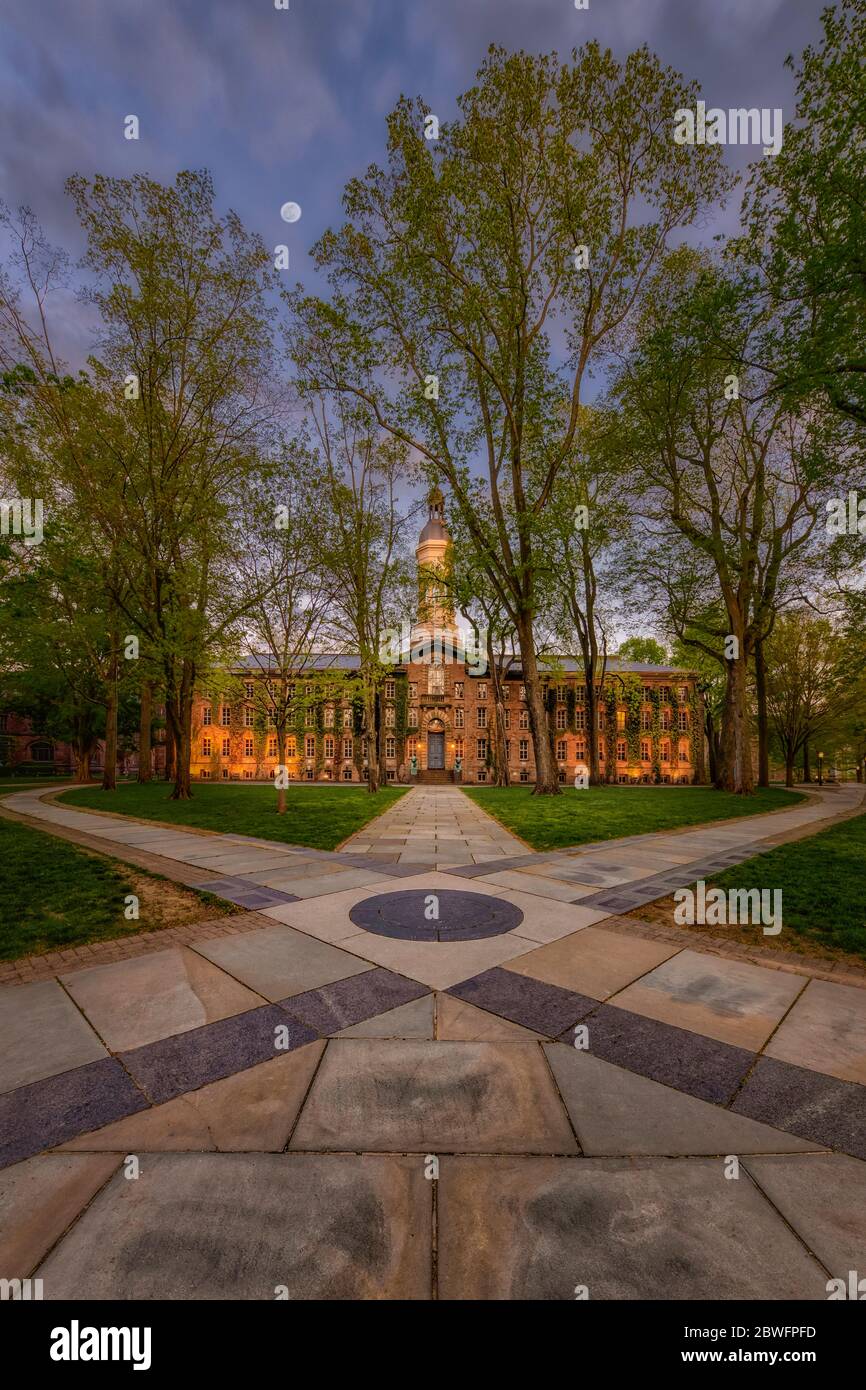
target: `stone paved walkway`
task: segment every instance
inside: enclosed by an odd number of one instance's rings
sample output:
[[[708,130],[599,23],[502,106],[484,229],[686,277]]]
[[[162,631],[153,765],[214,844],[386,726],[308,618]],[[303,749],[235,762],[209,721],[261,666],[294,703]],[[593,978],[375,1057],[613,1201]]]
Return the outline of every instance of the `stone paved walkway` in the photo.
[[[699,936],[686,943],[627,935],[617,914],[857,805],[861,788],[829,792],[789,811],[726,824],[534,856],[453,788],[418,788],[336,855],[143,824],[42,802],[39,789],[7,796],[3,805],[44,825],[175,870],[251,910],[218,931],[110,963],[67,962],[51,977],[0,991],[0,1278],[42,1277],[45,1298],[272,1298],[280,1285],[294,1298],[571,1298],[580,1284],[595,1298],[826,1298],[826,1281],[864,1266],[866,1214],[866,989],[701,951]],[[740,1178],[727,1178],[725,1156],[739,1155]],[[139,1178],[126,1178],[123,1159],[138,1157]]]

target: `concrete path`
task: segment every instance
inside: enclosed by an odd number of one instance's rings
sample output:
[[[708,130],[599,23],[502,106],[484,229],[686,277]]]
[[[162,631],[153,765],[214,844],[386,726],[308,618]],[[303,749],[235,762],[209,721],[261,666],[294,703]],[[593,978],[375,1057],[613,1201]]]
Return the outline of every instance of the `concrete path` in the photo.
[[[159,933],[129,939],[129,960],[66,960],[44,979],[0,988],[0,1278],[42,1277],[45,1298],[267,1298],[284,1286],[291,1298],[572,1299],[582,1286],[592,1298],[827,1298],[826,1281],[863,1267],[866,1216],[866,989],[703,950],[699,934],[649,939],[616,914],[855,806],[862,789],[827,792],[790,811],[719,825],[533,856],[454,788],[418,788],[337,854],[142,824],[41,802],[39,789],[9,795],[3,805],[154,869],[202,885],[251,909],[211,933],[166,946]],[[130,1182],[121,1165],[133,1153],[140,1177]],[[730,1180],[728,1155],[740,1157],[739,1179]]]
[[[344,845],[345,850],[364,855],[378,863],[414,864],[442,868],[479,864],[528,854],[528,848],[479,807],[457,787],[415,787],[393,807],[361,830]]]

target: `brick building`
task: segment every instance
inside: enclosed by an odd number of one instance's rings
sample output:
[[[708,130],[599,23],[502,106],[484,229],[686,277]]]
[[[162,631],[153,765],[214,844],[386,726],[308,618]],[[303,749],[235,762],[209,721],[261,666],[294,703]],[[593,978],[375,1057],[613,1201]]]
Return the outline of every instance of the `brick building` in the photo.
[[[419,781],[450,781],[457,766],[465,784],[491,781],[493,727],[496,716],[493,677],[473,650],[467,650],[441,576],[447,568],[449,540],[441,493],[435,488],[429,497],[429,515],[416,548],[419,582],[417,621],[393,652],[393,671],[384,684],[381,706],[383,780],[410,781],[414,757]],[[585,684],[576,661],[561,658],[544,666],[549,726],[563,783],[587,766],[588,738],[598,738],[602,769],[615,782],[689,782],[706,780],[702,709],[692,672],[610,659],[599,705],[599,728],[591,732],[586,725]],[[357,655],[320,653],[309,656],[288,695],[298,701],[286,747],[286,765],[293,780],[361,781],[365,776],[365,741],[361,735]],[[252,659],[236,673],[238,685],[231,697],[198,697],[193,714],[192,776],[204,780],[272,779],[277,761],[277,739],[267,711],[269,674],[263,661]],[[535,774],[529,720],[518,657],[510,657],[501,674],[505,750],[512,782],[533,782]]]

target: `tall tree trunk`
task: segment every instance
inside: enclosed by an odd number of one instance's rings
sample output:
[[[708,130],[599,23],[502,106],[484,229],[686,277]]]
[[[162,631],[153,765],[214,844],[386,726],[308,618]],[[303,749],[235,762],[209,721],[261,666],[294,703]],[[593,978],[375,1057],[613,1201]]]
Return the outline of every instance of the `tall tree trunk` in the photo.
[[[758,787],[769,787],[770,782],[769,769],[769,725],[767,707],[767,671],[763,643],[760,639],[755,643],[754,660],[756,692],[758,745]]]
[[[810,762],[810,751],[809,742],[807,739],[803,746],[803,783],[811,783],[812,781]]]
[[[707,744],[710,783],[715,786],[718,784],[719,772],[719,735],[716,728],[713,714],[709,707],[705,705],[705,728]]]
[[[505,721],[502,672],[495,658],[489,622],[487,628],[487,658],[494,696],[493,754],[494,768],[494,784],[501,787],[510,785],[505,732]]]
[[[106,685],[106,724],[102,786],[103,791],[116,791],[116,782],[118,744],[118,704],[117,669],[118,655],[116,638],[112,637],[112,655]]]
[[[553,757],[547,725],[547,717],[543,692],[536,657],[531,616],[525,613],[520,615],[517,628],[518,639],[521,655],[523,678],[526,689],[527,705],[535,759],[536,777],[533,795],[560,795],[562,790],[559,785],[556,765]]]
[[[378,712],[379,701],[375,685],[368,673],[364,679],[364,732],[366,740],[368,783],[368,792],[373,793],[378,792],[380,779]]]
[[[795,756],[793,746],[789,744],[785,750],[785,787],[793,787],[794,783],[794,762]]]
[[[91,761],[93,745],[93,740],[87,735],[79,731],[76,738],[76,783],[85,784],[91,782]]]
[[[589,768],[589,786],[597,786],[603,784],[598,753],[598,716],[599,702],[597,697],[595,681],[595,664],[591,659],[585,670],[586,686],[586,696],[585,713],[587,745],[587,760]]]
[[[747,657],[742,653],[737,659],[726,660],[726,684],[720,752],[719,785],[721,789],[741,794],[750,794],[755,790],[750,752],[747,688]],[[741,642],[740,648],[741,654],[744,650]]]
[[[276,725],[277,745],[277,765],[280,770],[281,782],[277,789],[277,814],[282,815],[286,813],[286,788],[282,784],[282,779],[286,774],[286,726],[284,722]]]
[[[138,750],[138,782],[142,784],[150,783],[152,776],[152,726],[153,682],[146,680],[141,683],[140,694],[140,716]]]

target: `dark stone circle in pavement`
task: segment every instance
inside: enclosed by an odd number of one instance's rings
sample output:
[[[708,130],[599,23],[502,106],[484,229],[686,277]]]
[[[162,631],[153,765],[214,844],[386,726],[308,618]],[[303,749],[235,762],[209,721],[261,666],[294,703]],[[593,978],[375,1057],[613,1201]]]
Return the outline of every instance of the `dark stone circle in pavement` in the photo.
[[[352,923],[374,934],[403,940],[457,942],[493,937],[511,931],[523,921],[523,913],[513,904],[495,896],[459,890],[442,889],[432,890],[415,889],[379,894],[354,905],[349,914]],[[437,916],[430,917],[431,908],[437,911]]]

